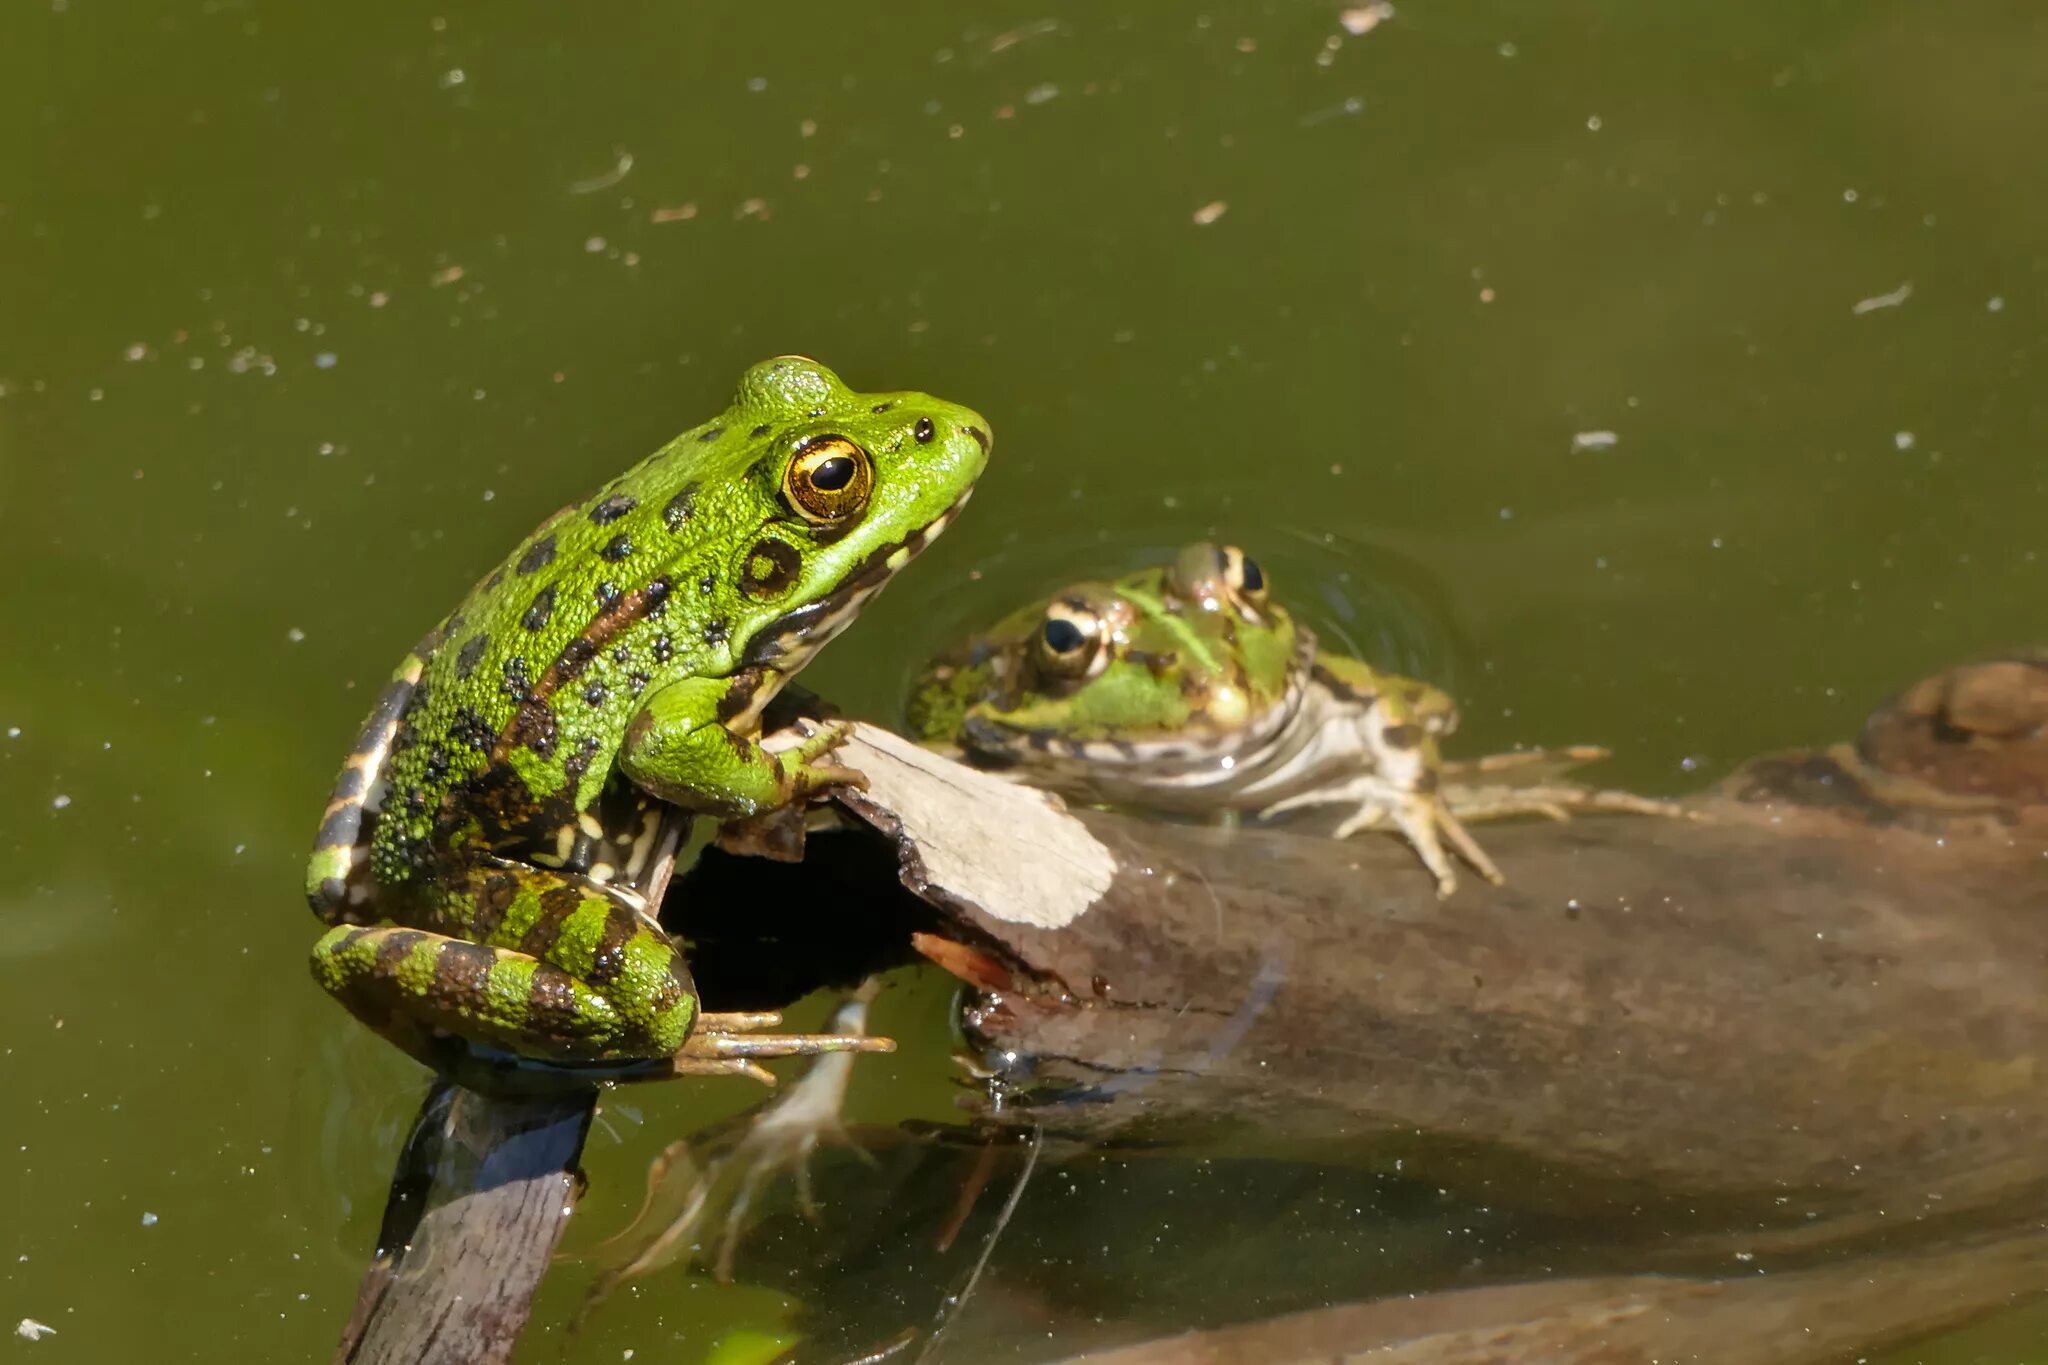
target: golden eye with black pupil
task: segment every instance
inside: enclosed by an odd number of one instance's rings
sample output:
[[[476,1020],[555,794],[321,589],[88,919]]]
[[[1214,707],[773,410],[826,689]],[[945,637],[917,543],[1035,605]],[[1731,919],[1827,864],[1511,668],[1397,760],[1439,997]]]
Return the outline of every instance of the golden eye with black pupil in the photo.
[[[1264,606],[1267,598],[1267,585],[1264,573],[1257,561],[1235,546],[1224,546],[1222,552],[1225,582],[1241,603],[1256,610]]]
[[[1087,676],[1098,656],[1102,630],[1102,619],[1091,609],[1077,602],[1056,601],[1048,605],[1045,619],[1032,637],[1033,662],[1041,674],[1054,679],[1073,679]]]
[[[783,491],[786,502],[807,520],[815,524],[840,522],[864,510],[873,488],[873,465],[866,451],[843,436],[829,435],[810,438],[795,453],[784,472]]]
[[[1047,621],[1041,629],[1045,645],[1054,654],[1067,655],[1079,650],[1086,642],[1086,637],[1071,620],[1061,618]]]

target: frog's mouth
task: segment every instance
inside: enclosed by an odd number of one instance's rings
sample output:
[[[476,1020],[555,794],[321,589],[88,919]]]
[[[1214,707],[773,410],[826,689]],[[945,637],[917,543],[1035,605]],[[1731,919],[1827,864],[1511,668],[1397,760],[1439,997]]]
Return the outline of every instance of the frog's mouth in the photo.
[[[914,530],[901,541],[877,547],[849,572],[839,585],[829,593],[774,620],[757,633],[738,662],[741,668],[771,668],[786,678],[798,672],[814,654],[850,625],[867,601],[944,531],[968,502],[974,489],[971,484],[955,501],[922,527]]]

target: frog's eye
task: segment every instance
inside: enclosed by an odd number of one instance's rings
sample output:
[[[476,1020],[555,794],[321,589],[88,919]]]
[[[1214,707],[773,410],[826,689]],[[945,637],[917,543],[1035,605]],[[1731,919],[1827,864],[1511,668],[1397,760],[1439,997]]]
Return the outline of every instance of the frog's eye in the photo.
[[[839,522],[857,514],[865,508],[873,487],[873,465],[866,451],[843,436],[825,435],[807,440],[793,456],[784,474],[783,491],[787,503],[808,521],[819,524]]]
[[[1222,551],[1224,579],[1231,592],[1239,601],[1255,610],[1262,608],[1267,601],[1267,583],[1264,573],[1257,561],[1235,546],[1225,546]]]
[[[1100,615],[1083,604],[1071,601],[1056,601],[1048,605],[1046,617],[1033,637],[1032,645],[1034,660],[1040,672],[1053,678],[1074,679],[1085,677],[1092,672],[1101,653],[1104,623]]]

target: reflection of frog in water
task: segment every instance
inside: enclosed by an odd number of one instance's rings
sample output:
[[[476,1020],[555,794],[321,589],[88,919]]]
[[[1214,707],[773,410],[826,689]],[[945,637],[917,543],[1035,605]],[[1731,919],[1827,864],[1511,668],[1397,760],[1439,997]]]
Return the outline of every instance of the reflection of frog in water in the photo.
[[[858,774],[826,760],[845,732],[831,724],[779,748],[759,742],[761,711],[790,677],[952,519],[983,467],[991,439],[973,411],[917,393],[855,394],[815,361],[786,356],[749,369],[729,410],[681,436],[531,534],[401,663],[342,769],[307,874],[310,901],[331,927],[314,948],[314,974],[351,1012],[431,1066],[450,1060],[447,1041],[541,1062],[614,1065],[659,1061],[681,1071],[754,1072],[744,1057],[670,1061],[702,1019],[684,957],[629,886],[655,857],[660,802],[725,819],[784,807]],[[744,1050],[755,1057],[812,1049],[757,1035]]]
[[[1168,565],[1139,570],[1113,582],[1077,584],[1011,615],[965,645],[935,660],[916,681],[908,710],[912,736],[1069,797],[1108,805],[1195,815],[1241,812],[1267,817],[1316,806],[1346,807],[1336,838],[1385,823],[1402,831],[1447,896],[1457,885],[1445,843],[1496,884],[1502,876],[1459,819],[1538,813],[1559,818],[1572,807],[1671,813],[1666,803],[1568,785],[1460,784],[1463,775],[1489,780],[1522,763],[1577,763],[1603,755],[1593,748],[1506,756],[1446,770],[1438,744],[1456,726],[1456,704],[1438,688],[1317,649],[1313,635],[1272,599],[1260,565],[1235,547],[1195,544]]]

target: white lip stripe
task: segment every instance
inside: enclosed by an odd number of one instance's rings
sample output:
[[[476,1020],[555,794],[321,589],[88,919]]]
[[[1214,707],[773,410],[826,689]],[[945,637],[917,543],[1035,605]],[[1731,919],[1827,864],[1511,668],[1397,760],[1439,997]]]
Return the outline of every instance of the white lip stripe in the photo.
[[[1345,745],[1330,724],[1349,708],[1313,678],[1314,636],[1298,626],[1296,648],[1284,695],[1243,727],[1229,728],[1201,725],[1150,738],[1072,742],[1057,740],[1045,751],[1033,746],[1026,731],[1012,731],[994,755],[1013,761],[1006,774],[1072,796],[1160,809],[1260,809],[1276,797],[1316,783],[1327,770],[1356,768],[1358,748]]]
[[[848,590],[837,608],[810,624],[801,635],[782,637],[772,658],[765,660],[784,680],[798,673],[819,650],[849,626],[864,605],[895,577],[898,572],[937,538],[972,496],[972,485],[954,502],[893,550],[886,561],[889,572],[867,586]]]

